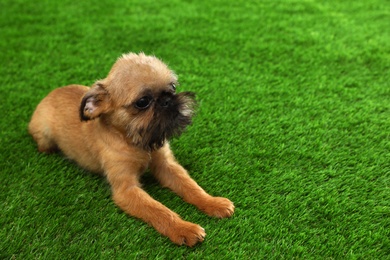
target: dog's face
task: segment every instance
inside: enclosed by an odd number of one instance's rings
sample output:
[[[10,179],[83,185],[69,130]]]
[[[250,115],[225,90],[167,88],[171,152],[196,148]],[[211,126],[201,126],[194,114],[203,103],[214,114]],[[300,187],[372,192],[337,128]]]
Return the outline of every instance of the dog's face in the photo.
[[[97,82],[85,95],[81,101],[80,112],[81,120],[86,121],[99,117],[107,127],[112,127],[124,135],[129,142],[146,150],[152,150],[161,147],[165,140],[180,134],[191,121],[194,111],[195,102],[193,93],[187,92],[176,94],[177,76],[161,61],[154,57],[141,54],[134,54],[130,53],[122,56],[113,66],[107,78]]]

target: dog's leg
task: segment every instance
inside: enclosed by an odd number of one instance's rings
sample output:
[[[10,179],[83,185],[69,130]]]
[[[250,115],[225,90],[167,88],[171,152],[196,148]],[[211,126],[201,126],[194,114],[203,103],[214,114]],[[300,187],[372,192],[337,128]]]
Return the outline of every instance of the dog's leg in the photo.
[[[214,197],[208,194],[189,176],[187,172],[175,159],[167,143],[162,148],[152,153],[151,171],[164,187],[168,187],[169,188],[183,198],[185,201],[194,205],[207,214],[211,216],[220,217],[218,218],[230,217],[234,212],[234,205],[230,200],[220,197]]]
[[[35,113],[33,118],[32,119],[29,124],[29,133],[32,135],[38,146],[38,150],[41,152],[48,153],[54,152],[58,150],[57,146],[54,140],[52,139],[50,125],[46,122],[45,118],[38,113]]]
[[[166,207],[149,196],[145,191],[141,189],[138,180],[138,174],[134,173],[130,173],[128,168],[124,171],[118,170],[118,164],[112,168],[113,170],[107,172],[107,178],[112,187],[113,199],[118,206],[129,215],[139,218],[143,220],[154,227],[157,231],[171,239],[171,241],[179,245],[184,244],[188,246],[193,246],[198,242],[202,242],[206,234],[203,228],[193,223],[182,220],[178,215]]]

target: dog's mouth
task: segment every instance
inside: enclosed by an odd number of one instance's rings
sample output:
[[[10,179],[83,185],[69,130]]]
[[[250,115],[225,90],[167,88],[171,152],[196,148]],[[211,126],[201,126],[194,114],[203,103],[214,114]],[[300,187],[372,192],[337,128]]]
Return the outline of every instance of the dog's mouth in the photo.
[[[140,144],[144,150],[155,150],[162,147],[164,145],[165,141],[178,136],[186,129],[186,127],[192,123],[192,118],[194,114],[194,110],[196,106],[195,95],[193,92],[182,92],[175,95],[163,96],[157,101],[154,107],[153,117],[147,128],[139,130],[140,140],[142,140]]]

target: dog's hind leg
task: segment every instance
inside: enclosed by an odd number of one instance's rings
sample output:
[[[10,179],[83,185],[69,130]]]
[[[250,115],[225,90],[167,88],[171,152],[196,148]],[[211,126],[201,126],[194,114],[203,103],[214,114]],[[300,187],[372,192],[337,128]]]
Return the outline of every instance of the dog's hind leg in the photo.
[[[29,132],[37,143],[39,151],[47,153],[56,152],[58,148],[53,138],[51,129],[50,124],[47,119],[48,118],[47,111],[43,111],[39,104],[36,110],[33,115],[28,127]]]
[[[57,145],[55,143],[44,131],[36,132],[31,132],[30,130],[30,133],[33,137],[36,142],[37,143],[39,152],[49,153],[56,152],[58,149]]]

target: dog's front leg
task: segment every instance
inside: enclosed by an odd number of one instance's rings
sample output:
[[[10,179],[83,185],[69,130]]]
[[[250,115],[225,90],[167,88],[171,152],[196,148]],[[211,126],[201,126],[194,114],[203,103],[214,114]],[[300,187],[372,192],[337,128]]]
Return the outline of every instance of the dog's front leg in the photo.
[[[193,223],[182,220],[178,215],[166,207],[149,196],[145,191],[141,189],[138,180],[138,173],[131,173],[128,168],[126,169],[120,169],[123,167],[118,167],[118,163],[113,167],[111,167],[111,170],[106,172],[107,178],[112,188],[112,195],[115,202],[123,211],[130,215],[141,219],[154,227],[157,231],[171,239],[171,241],[179,245],[184,244],[188,246],[193,246],[198,242],[202,242],[206,234],[203,228]]]
[[[164,187],[167,187],[176,193],[187,202],[196,206],[201,210],[210,216],[219,217],[219,218],[230,217],[234,212],[234,204],[226,198],[220,197],[214,197],[205,192],[188,174],[186,170],[176,161],[169,147],[169,144],[165,144],[162,148],[152,153],[151,171]]]

